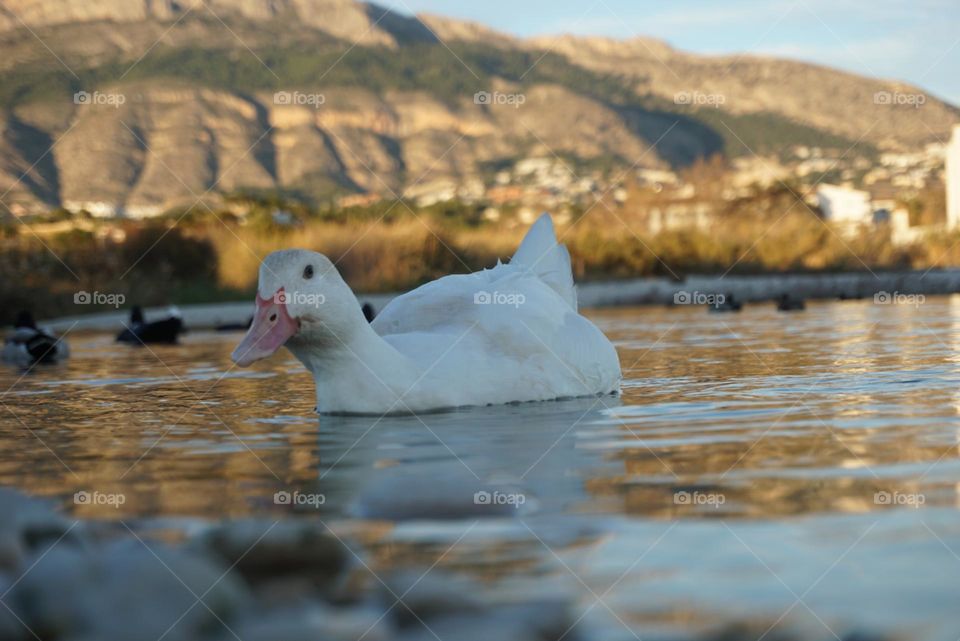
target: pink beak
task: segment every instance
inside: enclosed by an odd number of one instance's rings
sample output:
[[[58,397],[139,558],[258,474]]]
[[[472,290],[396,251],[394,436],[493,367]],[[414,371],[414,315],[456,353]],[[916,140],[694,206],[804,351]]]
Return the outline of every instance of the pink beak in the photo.
[[[273,354],[291,337],[298,331],[299,325],[288,313],[284,300],[284,291],[282,287],[275,295],[268,299],[264,299],[257,295],[256,302],[256,311],[251,326],[243,339],[233,352],[231,358],[238,365],[244,367]]]

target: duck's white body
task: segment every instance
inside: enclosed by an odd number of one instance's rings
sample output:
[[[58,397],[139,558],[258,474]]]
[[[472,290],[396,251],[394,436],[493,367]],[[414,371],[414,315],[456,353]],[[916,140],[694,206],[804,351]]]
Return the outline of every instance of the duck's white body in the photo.
[[[544,214],[531,229],[511,263],[471,274],[446,276],[396,298],[368,325],[360,314],[359,305],[352,295],[353,323],[349,329],[333,320],[325,322],[324,311],[337,316],[346,305],[334,304],[329,293],[315,315],[308,312],[296,319],[301,328],[284,343],[315,376],[318,411],[353,413],[417,412],[446,408],[618,393],[621,374],[616,349],[596,326],[578,313],[569,257],[564,247],[557,243],[550,218]],[[261,296],[265,299],[282,288],[289,293],[291,288],[274,277],[287,268],[294,256],[268,257],[261,272]],[[302,332],[305,317],[312,330]]]

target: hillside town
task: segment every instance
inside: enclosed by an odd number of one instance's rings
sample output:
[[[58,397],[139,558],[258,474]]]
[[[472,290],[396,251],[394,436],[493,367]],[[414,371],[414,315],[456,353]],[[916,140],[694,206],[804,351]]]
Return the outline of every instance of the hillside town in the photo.
[[[780,158],[754,156],[735,158],[724,166],[722,201],[748,197],[754,190],[787,184],[810,208],[846,236],[855,236],[865,229],[886,229],[894,246],[916,243],[928,232],[960,228],[960,124],[949,142],[933,142],[916,151],[881,151],[874,158],[803,145],[792,146]],[[422,208],[453,202],[481,209],[484,221],[527,225],[544,209],[554,212],[559,223],[567,222],[574,211],[589,211],[601,205],[608,209],[626,209],[643,222],[647,234],[688,229],[707,230],[715,223],[716,209],[682,170],[642,167],[620,170],[580,169],[553,154],[523,158],[487,177],[425,179],[398,193],[388,190],[339,196],[331,204],[341,209],[368,207],[399,198]],[[54,224],[56,232],[76,226],[89,227],[92,220],[151,219],[170,212],[158,206],[132,206],[98,201],[84,202],[66,201],[63,209],[73,215]],[[919,221],[904,204],[921,192],[946,189],[945,210]],[[298,223],[295,217],[281,208],[272,215],[278,225]],[[241,203],[226,205],[241,221],[248,212]],[[11,208],[10,213],[29,221],[31,212]]]

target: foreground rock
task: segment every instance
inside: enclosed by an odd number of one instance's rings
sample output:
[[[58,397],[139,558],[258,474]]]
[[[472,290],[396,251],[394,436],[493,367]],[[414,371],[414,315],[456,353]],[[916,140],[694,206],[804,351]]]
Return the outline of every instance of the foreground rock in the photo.
[[[358,641],[387,641],[396,637],[395,629],[390,618],[382,616],[382,611],[366,607],[344,607],[336,608],[320,603],[282,608],[242,619],[234,628],[234,633],[244,641]],[[233,633],[225,631],[216,641],[236,641]]]
[[[205,532],[192,542],[191,548],[210,556],[218,557],[225,563],[236,570],[251,586],[288,579],[302,580],[321,590],[329,590],[346,567],[348,551],[321,523],[303,520],[279,521],[245,520],[225,523]]]
[[[57,545],[36,560],[8,597],[11,608],[31,631],[42,639],[124,639],[128,641],[187,640],[200,638],[219,628],[250,604],[250,596],[244,584],[224,566],[204,557],[157,544],[130,539],[94,547]]]
[[[313,641],[583,641],[608,637],[582,617],[584,605],[576,606],[578,592],[552,591],[550,574],[540,581],[521,585],[475,578],[483,573],[451,572],[444,568],[475,558],[471,553],[445,567],[431,553],[423,563],[412,563],[400,544],[387,537],[376,550],[334,536],[320,520],[249,520],[219,523],[172,547],[144,534],[134,534],[125,527],[62,519],[49,503],[0,488],[0,509],[7,509],[0,527],[4,555],[0,578],[0,641]],[[701,636],[643,636],[652,640],[732,641],[763,636],[781,641],[817,638],[760,621],[744,625],[720,626]],[[431,514],[446,514],[441,491],[430,493]],[[883,641],[862,633],[851,633],[843,641]],[[468,485],[450,485],[451,496],[460,497]],[[405,502],[395,514],[406,515],[411,507]],[[617,626],[618,638],[632,638]],[[389,496],[381,487],[375,496]]]
[[[57,513],[50,502],[30,497],[9,488],[0,488],[0,513],[3,517],[0,521],[0,570],[13,571],[20,567],[27,556],[63,538],[69,538],[74,542],[78,535],[72,531],[73,525]]]

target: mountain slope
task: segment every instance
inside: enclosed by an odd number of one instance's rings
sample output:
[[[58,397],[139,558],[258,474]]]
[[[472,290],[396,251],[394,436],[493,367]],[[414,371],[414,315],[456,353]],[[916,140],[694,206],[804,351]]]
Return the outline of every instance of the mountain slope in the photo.
[[[446,177],[458,181],[490,175],[493,168],[523,157],[559,155],[577,173],[588,167],[681,167],[709,154],[781,153],[789,145],[804,143],[869,154],[877,145],[908,149],[946,135],[959,112],[930,96],[919,109],[873,103],[874,93],[910,89],[801,63],[751,58],[708,58],[676,52],[658,41],[569,38],[519,40],[476,25],[434,16],[411,18],[351,0],[213,0],[204,4],[169,0],[3,0],[0,13],[0,190],[11,189],[2,201],[32,209],[88,202],[144,210],[191,204],[205,195],[251,188],[296,192],[317,199],[353,192],[401,193],[417,183]],[[678,104],[677,95],[723,95],[719,105]],[[476,104],[476,92],[501,92],[507,103]],[[80,91],[93,97],[86,103],[74,101]]]
[[[561,37],[532,40],[527,46],[549,48],[586,68],[606,73],[616,73],[634,84],[638,93],[648,93],[672,100],[678,95],[723,96],[722,110],[736,114],[774,113],[806,125],[855,140],[862,139],[879,146],[901,148],[949,137],[950,126],[960,118],[957,108],[905,83],[880,81],[812,64],[754,56],[697,56],[676,51],[661,43],[639,40],[623,42],[592,38]],[[878,94],[889,93],[893,103],[901,96],[902,104],[886,104]],[[910,100],[914,96],[922,96],[920,105]]]
[[[35,28],[103,21],[123,24],[145,22],[172,23],[192,14],[215,16],[218,21],[238,18],[256,22],[279,20],[299,23],[342,38],[368,45],[396,45],[394,37],[376,23],[389,17],[394,23],[418,26],[415,20],[406,19],[374,6],[346,0],[5,0],[0,7],[0,31],[14,30],[23,27]]]

